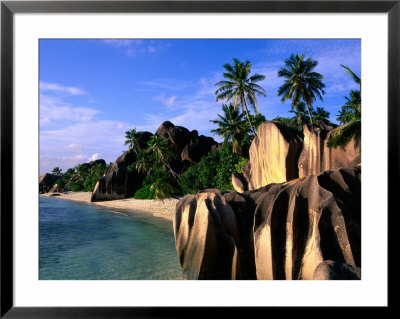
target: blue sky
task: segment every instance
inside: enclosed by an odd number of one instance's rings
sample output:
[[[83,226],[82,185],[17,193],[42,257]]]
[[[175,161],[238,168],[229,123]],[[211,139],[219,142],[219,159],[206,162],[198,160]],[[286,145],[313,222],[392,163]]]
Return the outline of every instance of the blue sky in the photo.
[[[331,115],[331,121],[336,122],[336,116],[349,91],[357,88],[348,74],[341,68],[340,63],[350,67],[356,74],[361,75],[361,40],[172,40],[124,40],[120,39],[98,40],[40,40],[40,173],[49,172],[57,165],[64,170],[80,163],[102,158],[109,162],[114,161],[126,148],[124,144],[124,132],[132,128],[154,132],[163,121],[168,120],[177,125],[198,130],[200,134],[211,136],[210,130],[216,126],[208,121],[216,118],[221,111],[221,102],[215,102],[215,83],[222,79],[223,64],[232,62],[233,58],[252,61],[252,73],[260,73],[266,76],[265,80],[259,83],[266,91],[267,97],[258,97],[259,111],[269,120],[277,116],[290,116],[290,102],[282,103],[276,89],[284,82],[277,75],[278,70],[284,66],[284,61],[293,53],[305,54],[320,62],[315,70],[323,75],[326,91],[323,101],[317,100],[313,106],[323,106]]]

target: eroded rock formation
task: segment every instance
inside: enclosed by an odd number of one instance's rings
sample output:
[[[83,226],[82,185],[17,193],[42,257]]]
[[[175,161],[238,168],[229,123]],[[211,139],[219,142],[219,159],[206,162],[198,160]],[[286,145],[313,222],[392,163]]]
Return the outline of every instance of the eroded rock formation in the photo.
[[[338,169],[280,184],[271,185],[260,200],[255,212],[254,234],[255,258],[258,279],[313,279],[315,269],[322,262],[330,260],[354,266],[360,267],[361,259],[361,168]]]
[[[304,132],[303,147],[299,157],[298,165],[299,177],[307,176],[317,174],[326,170],[335,169],[341,167],[346,167],[353,166],[361,162],[360,148],[355,139],[351,140],[345,147],[329,148],[327,144],[333,129],[337,126],[330,126],[320,123],[319,124],[305,125],[303,132]]]
[[[266,121],[258,127],[257,138],[252,141],[249,152],[250,159],[243,169],[243,175],[247,181],[249,190],[253,190],[271,183],[278,183],[287,181],[298,177],[297,161],[302,144],[302,138],[299,132],[287,126],[274,122]]]
[[[318,174],[326,170],[336,169],[342,167],[351,167],[361,163],[360,146],[355,139],[351,140],[345,147],[329,148],[327,144],[333,129],[337,126],[331,126],[321,123],[310,125],[305,125],[302,134],[291,128],[279,123],[268,121],[259,126],[257,136],[252,142],[249,153],[249,160],[243,168],[243,173],[232,175],[232,183],[236,190],[240,192],[247,190],[253,190],[271,183],[278,183],[292,180],[296,178]]]
[[[155,134],[161,136],[168,139],[171,143],[177,155],[177,159],[180,161],[186,161],[193,164],[198,163],[202,157],[206,155],[218,146],[218,144],[213,138],[202,135],[199,136],[196,130],[191,131],[181,126],[176,126],[172,123],[168,121],[164,121],[157,130]]]
[[[175,157],[169,160],[169,164],[173,171],[180,174],[186,171],[191,165],[199,162],[201,158],[217,147],[218,143],[214,141],[211,137],[199,136],[197,131],[190,131],[183,127],[175,125],[167,120],[160,125],[155,134],[166,138],[170,143],[175,153]],[[136,159],[134,152],[125,152],[112,164],[101,179],[97,183],[92,194],[91,201],[99,201],[120,199],[132,196],[138,189],[142,187],[142,183],[145,176],[135,171],[128,171],[127,167],[134,163]],[[149,132],[138,132],[140,147],[144,149],[153,134]]]
[[[42,193],[46,193],[50,191],[54,185],[56,181],[62,178],[62,176],[53,174],[45,173],[46,174],[42,174],[39,178],[39,192]]]
[[[187,195],[178,203],[173,223],[176,247],[185,279],[256,279],[255,274],[253,241],[252,230],[254,203],[250,197],[233,192],[221,192],[213,188],[194,195]]]
[[[190,279],[356,279],[361,263],[361,166],[351,168],[342,168],[284,183],[273,183],[253,191],[248,191],[241,194],[234,192],[222,192],[215,190],[207,190],[194,195],[187,195],[178,203],[174,220],[174,232],[177,252],[185,277]]]
[[[142,182],[144,178],[144,174],[133,171],[128,171],[128,167],[136,161],[136,156],[133,151],[125,152],[114,161],[107,170],[104,175],[96,184],[91,197],[91,202],[99,201],[120,199],[132,196],[142,186]],[[149,132],[138,132],[139,138],[139,143],[141,147],[145,147],[148,141],[153,134]]]

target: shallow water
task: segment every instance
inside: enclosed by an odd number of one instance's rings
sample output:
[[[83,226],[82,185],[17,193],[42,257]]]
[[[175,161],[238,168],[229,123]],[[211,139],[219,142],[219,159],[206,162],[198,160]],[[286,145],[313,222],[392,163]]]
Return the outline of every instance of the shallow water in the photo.
[[[133,216],[84,203],[75,202],[67,200],[40,197],[39,240],[39,279],[58,279],[62,280],[73,279],[127,280],[148,279],[182,279],[182,274],[175,246],[172,225],[170,221],[155,217],[139,212]]]

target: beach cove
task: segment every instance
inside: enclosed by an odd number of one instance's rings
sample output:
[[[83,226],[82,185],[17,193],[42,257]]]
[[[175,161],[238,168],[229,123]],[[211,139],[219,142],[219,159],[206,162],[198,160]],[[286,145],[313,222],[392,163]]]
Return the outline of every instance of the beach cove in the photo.
[[[172,222],[175,211],[176,205],[179,200],[174,198],[170,198],[162,200],[151,200],[128,198],[124,199],[99,202],[91,202],[91,192],[70,192],[59,193],[55,196],[51,196],[55,194],[53,193],[40,194],[41,197],[49,197],[87,203],[94,205],[125,212],[129,215],[134,214],[138,211],[149,214],[155,217],[163,218]]]

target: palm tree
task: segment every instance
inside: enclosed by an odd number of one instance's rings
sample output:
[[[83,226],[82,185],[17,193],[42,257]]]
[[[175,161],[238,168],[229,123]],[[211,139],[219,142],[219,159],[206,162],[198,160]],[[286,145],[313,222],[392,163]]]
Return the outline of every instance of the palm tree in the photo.
[[[154,198],[156,199],[160,199],[162,200],[166,198],[170,198],[175,189],[173,187],[166,179],[164,174],[164,178],[163,176],[159,176],[154,180],[150,186],[150,190],[153,191],[154,189]]]
[[[316,108],[315,112],[313,109],[312,113],[313,121],[316,123],[321,122],[325,124],[330,125],[331,123],[329,120],[330,112],[326,111],[323,107],[316,107]]]
[[[311,125],[313,123],[310,109],[315,99],[318,98],[322,100],[322,95],[325,94],[324,87],[325,89],[325,85],[322,81],[324,77],[320,74],[313,71],[318,64],[318,62],[310,57],[304,59],[305,55],[304,54],[300,56],[292,54],[285,62],[285,67],[280,69],[278,72],[278,76],[286,79],[284,84],[278,89],[278,96],[282,96],[282,103],[292,98],[292,107],[295,108],[302,99],[305,102],[310,120]]]
[[[224,137],[224,143],[231,141],[233,145],[232,150],[235,153],[241,153],[241,143],[244,137],[249,131],[248,127],[247,122],[244,118],[246,116],[245,113],[241,112],[231,104],[227,105],[223,103],[222,108],[224,115],[217,114],[219,119],[211,120],[209,121],[220,126],[216,129],[211,130],[211,132],[220,136]]]
[[[361,98],[360,91],[358,90],[354,90],[350,91],[350,97],[345,97],[346,101],[338,115],[337,120],[342,124],[350,123],[351,122],[361,118]]]
[[[153,135],[148,142],[148,147],[147,152],[151,154],[151,158],[156,165],[165,165],[169,170],[174,178],[178,181],[179,175],[173,171],[168,161],[176,156],[176,155],[172,148],[165,138],[157,135]]]
[[[341,65],[346,71],[353,79],[356,83],[360,85],[360,90],[354,90],[350,91],[350,97],[345,97],[346,101],[338,115],[337,119],[343,126],[339,127],[332,131],[331,136],[327,143],[328,147],[332,147],[335,148],[339,146],[344,146],[352,140],[352,138],[355,138],[356,145],[359,145],[361,140],[361,79],[349,68],[343,65]]]
[[[137,152],[137,156],[136,160],[133,164],[128,167],[129,172],[133,166],[140,174],[140,172],[145,173],[148,175],[153,164],[150,158],[149,154],[146,150],[138,149]]]
[[[128,148],[130,150],[134,150],[134,151],[137,156],[138,152],[139,144],[139,139],[136,130],[136,128],[135,128],[125,132],[125,136],[126,140],[124,144],[125,145],[129,145]]]
[[[258,114],[257,102],[256,95],[266,96],[265,90],[256,83],[265,79],[265,76],[260,74],[255,74],[250,77],[251,69],[251,65],[250,61],[242,62],[234,58],[233,61],[234,61],[233,66],[227,63],[222,66],[226,69],[222,76],[226,79],[215,84],[218,88],[215,93],[216,95],[216,101],[222,100],[233,101],[233,105],[236,110],[238,103],[242,108],[242,110],[246,112],[247,118],[254,137],[257,137],[249,115],[247,102]]]
[[[59,167],[55,167],[52,171],[52,173],[56,174],[57,175],[61,175],[62,168],[61,170]]]
[[[304,102],[300,101],[297,105],[296,107],[292,107],[292,108],[289,112],[293,113],[294,115],[290,120],[292,124],[292,126],[296,128],[297,130],[302,131],[304,125],[306,125],[308,121],[307,118],[306,110],[306,106]],[[310,109],[313,111],[312,106]]]
[[[356,75],[351,69],[346,66],[342,65],[339,65],[344,68],[348,74],[352,77],[355,82],[360,85],[361,88],[361,78]]]

